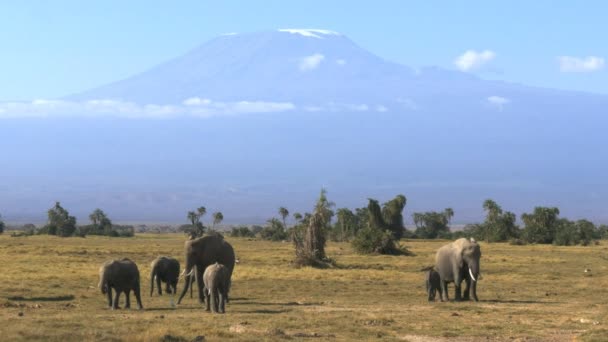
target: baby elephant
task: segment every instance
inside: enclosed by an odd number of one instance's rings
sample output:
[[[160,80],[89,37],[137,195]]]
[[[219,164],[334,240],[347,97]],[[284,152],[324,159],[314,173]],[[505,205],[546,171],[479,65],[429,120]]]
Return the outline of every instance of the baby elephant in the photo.
[[[435,301],[436,293],[439,292],[440,300],[443,301],[443,298],[440,285],[441,285],[440,276],[438,272],[434,270],[435,269],[431,267],[426,269],[427,273],[426,274],[426,286],[428,297],[428,301]]]
[[[125,308],[130,308],[130,292],[134,291],[139,310],[143,309],[140,294],[140,275],[136,264],[129,259],[125,258],[124,259],[108,261],[101,266],[99,270],[100,280],[99,286],[101,289],[102,294],[107,294],[108,302],[109,307],[113,309],[119,309],[119,299],[121,292],[125,292],[126,302]],[[115,292],[115,296],[112,301],[112,288]]]
[[[231,284],[230,273],[227,267],[216,262],[216,263],[209,266],[205,269],[203,276],[205,301],[206,301],[206,311],[209,311],[211,306],[214,313],[225,313],[225,303],[227,299],[229,290]]]
[[[175,294],[179,276],[180,266],[179,262],[175,259],[170,257],[160,256],[152,262],[151,266],[150,283],[151,281],[150,296],[152,296],[154,289],[154,283],[156,280],[158,294],[162,295],[161,281],[165,283],[166,285],[165,291],[169,294]]]

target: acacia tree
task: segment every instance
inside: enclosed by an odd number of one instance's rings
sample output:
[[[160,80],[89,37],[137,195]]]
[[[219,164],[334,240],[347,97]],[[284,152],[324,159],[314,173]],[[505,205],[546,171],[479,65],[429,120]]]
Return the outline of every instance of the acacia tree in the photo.
[[[298,266],[307,266],[324,267],[329,263],[325,253],[325,248],[326,240],[325,233],[328,229],[333,215],[331,208],[335,205],[327,199],[326,190],[322,189],[320,195],[313,212],[309,217],[308,223],[302,237],[296,229],[292,238],[294,243],[296,256],[295,263]]]
[[[213,213],[213,226],[212,224],[213,229],[215,228],[216,224],[218,224],[222,222],[224,217],[222,213],[218,211],[218,212]]]
[[[97,208],[89,215],[89,219],[91,220],[95,233],[99,234],[103,234],[110,235],[112,228],[112,223],[105,213],[101,209]]]
[[[533,213],[525,213],[521,215],[522,220],[524,223],[523,235],[528,243],[552,243],[555,235],[559,213],[559,209],[555,207],[535,207]]]
[[[206,215],[206,207],[202,206],[193,211],[188,211],[187,215],[187,219],[190,221],[191,225],[184,228],[185,232],[189,235],[190,239],[192,239],[203,236],[205,229],[204,225],[201,221],[202,216]]]
[[[486,213],[486,217],[484,222],[477,237],[479,239],[485,240],[487,242],[492,242],[505,241],[511,238],[516,238],[519,234],[519,230],[515,223],[516,221],[516,217],[514,213],[508,211],[503,213],[501,206],[491,199],[486,199],[483,204],[483,208]]]
[[[286,222],[286,218],[289,216],[289,212],[287,208],[283,207],[280,207],[278,210],[279,213],[282,218],[283,224],[284,227],[287,228]]]
[[[373,199],[369,199],[367,210],[358,210],[358,214],[367,213],[367,223],[364,228],[360,229],[352,243],[353,248],[359,253],[366,254],[403,254],[408,252],[404,249],[400,248],[396,245],[393,231],[389,229],[390,225],[385,220],[378,201]]]
[[[299,221],[301,221],[303,217],[301,213],[297,212],[293,214],[293,217],[296,222],[296,224],[301,222]]]
[[[385,223],[387,227],[392,233],[394,238],[398,240],[402,238],[405,231],[403,220],[403,215],[402,213],[406,205],[407,200],[405,196],[400,194],[393,199],[383,204],[382,212],[382,216]]]
[[[347,241],[353,238],[356,234],[358,230],[358,226],[357,217],[350,209],[346,208],[339,208],[336,212],[337,221],[335,227],[332,238],[337,241]]]
[[[49,235],[55,235],[59,236],[64,237],[72,236],[76,230],[76,219],[74,216],[70,216],[68,211],[61,206],[60,202],[56,202],[54,207],[48,210],[47,214],[48,218],[48,222],[44,229]]]
[[[450,220],[454,213],[451,208],[447,208],[442,212],[429,211],[431,212],[414,213],[412,216],[416,227],[416,235],[421,238],[431,239],[448,237],[450,233],[449,224]]]

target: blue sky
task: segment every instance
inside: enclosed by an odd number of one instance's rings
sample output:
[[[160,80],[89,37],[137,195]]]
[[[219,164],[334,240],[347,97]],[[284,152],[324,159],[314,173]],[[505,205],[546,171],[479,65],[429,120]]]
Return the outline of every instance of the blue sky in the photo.
[[[0,101],[59,97],[123,78],[183,53],[217,35],[228,32],[248,32],[279,28],[322,28],[341,32],[363,47],[387,59],[414,67],[433,65],[453,69],[460,67],[488,79],[497,79],[537,86],[608,93],[608,66],[604,66],[604,59],[608,59],[608,46],[605,41],[608,24],[604,17],[608,10],[608,2],[600,1],[570,2],[546,1],[371,1],[367,2],[341,1],[106,1],[24,1],[0,2]],[[469,51],[460,64],[454,62]]]

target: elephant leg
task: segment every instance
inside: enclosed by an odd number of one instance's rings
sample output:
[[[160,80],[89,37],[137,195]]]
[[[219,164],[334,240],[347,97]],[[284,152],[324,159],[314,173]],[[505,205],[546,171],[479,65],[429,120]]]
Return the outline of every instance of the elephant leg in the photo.
[[[430,302],[434,299],[432,295],[432,287],[428,281],[427,281],[426,285],[428,300]]]
[[[216,289],[209,289],[210,295],[210,304],[212,312],[215,313],[217,312],[217,302]]]
[[[112,291],[111,287],[108,286],[107,292],[108,306],[110,308],[114,307],[112,305]]]
[[[441,291],[445,297],[445,300],[448,301],[449,301],[448,288],[448,282],[442,280],[441,283]],[[443,302],[443,297],[442,300]]]
[[[461,286],[461,281],[455,281],[455,301],[462,301]]]
[[[218,291],[219,299],[218,308],[219,313],[225,313],[225,295],[220,291]]]
[[[202,276],[203,275],[201,271],[200,273],[197,266],[196,275],[197,276],[196,278],[198,293],[199,300],[199,304],[203,304],[204,302],[204,297],[203,290],[204,286]]]
[[[206,311],[210,311],[210,298],[209,291],[206,287],[204,290],[205,301],[206,307]]]
[[[125,307],[126,309],[130,309],[130,294],[131,290],[126,290],[128,291],[125,291],[126,302]]]
[[[193,296],[194,278],[193,278],[191,282],[192,284],[192,286],[190,288],[190,297],[192,300]]]
[[[115,293],[113,302],[112,309],[119,309],[119,299],[121,292],[122,291],[116,290],[115,289]]]
[[[157,274],[156,278],[156,282],[158,293],[158,295],[162,295],[162,293],[161,280],[159,276]]]
[[[139,311],[140,310],[144,309],[141,301],[140,284],[138,283],[135,288],[134,291],[134,292],[136,299]]]
[[[171,286],[169,281],[167,281],[166,284],[165,292],[168,294],[171,294],[172,293]]]
[[[470,298],[469,293],[470,295],[471,280],[469,277],[465,277],[465,281],[466,285],[465,289],[463,293],[463,300],[467,301],[471,299]]]

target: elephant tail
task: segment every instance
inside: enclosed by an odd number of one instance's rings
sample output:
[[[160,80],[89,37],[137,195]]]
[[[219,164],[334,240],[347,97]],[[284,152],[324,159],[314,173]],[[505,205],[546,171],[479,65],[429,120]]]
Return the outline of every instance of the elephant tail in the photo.
[[[429,271],[434,269],[434,268],[433,264],[432,266],[427,266],[420,269],[421,272]]]

